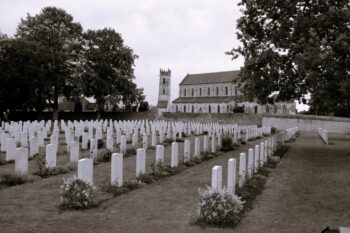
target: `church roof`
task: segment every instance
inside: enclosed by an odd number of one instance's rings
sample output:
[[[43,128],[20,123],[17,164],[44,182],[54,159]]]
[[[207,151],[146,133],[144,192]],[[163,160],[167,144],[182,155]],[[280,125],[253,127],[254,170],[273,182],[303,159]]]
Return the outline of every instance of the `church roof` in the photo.
[[[227,83],[232,82],[240,79],[239,73],[241,72],[238,70],[235,71],[231,71],[219,72],[212,73],[192,74],[187,74],[180,84],[181,85],[194,85],[201,84],[220,83]]]
[[[168,102],[169,101],[158,101],[157,108],[167,108]]]
[[[221,96],[217,97],[180,97],[174,100],[173,103],[227,103],[232,101],[236,101],[236,96]]]

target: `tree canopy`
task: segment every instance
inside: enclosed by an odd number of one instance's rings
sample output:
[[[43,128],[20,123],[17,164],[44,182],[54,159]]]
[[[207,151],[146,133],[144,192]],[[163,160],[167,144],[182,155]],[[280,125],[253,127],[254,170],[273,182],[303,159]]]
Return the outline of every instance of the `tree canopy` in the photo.
[[[26,18],[20,20],[15,37],[10,37],[0,32],[0,109],[41,111],[48,108],[54,109],[54,119],[57,119],[58,103],[60,98],[65,98],[76,102],[82,94],[83,95],[95,98],[99,107],[98,111],[102,111],[107,98],[111,101],[122,102],[128,106],[144,100],[143,94],[134,82],[134,61],[137,57],[131,48],[125,46],[121,35],[113,29],[88,30],[84,32],[80,23],[74,21],[73,17],[64,10],[54,7],[45,7],[39,14],[32,16],[28,14]]]
[[[84,55],[82,80],[84,93],[87,96],[94,96],[96,100],[98,108],[98,112],[102,111],[108,97],[114,96],[117,99],[122,100],[126,103],[129,103],[129,99],[136,95],[128,90],[137,88],[136,86],[132,81],[134,78],[134,61],[137,56],[134,54],[132,49],[124,45],[122,37],[113,29],[106,28],[101,30],[88,30],[83,36],[83,55]]]
[[[350,5],[349,0],[340,0],[336,1],[330,0],[303,1],[289,0],[282,1],[274,0],[265,0],[261,1],[249,0],[242,0],[239,4],[242,8],[243,15],[237,22],[238,31],[237,36],[242,45],[233,49],[229,53],[235,58],[242,55],[246,60],[241,70],[241,75],[245,83],[245,96],[250,99],[257,98],[261,103],[265,103],[271,93],[278,92],[278,100],[300,99],[307,93],[311,93],[310,110],[316,114],[350,115]]]

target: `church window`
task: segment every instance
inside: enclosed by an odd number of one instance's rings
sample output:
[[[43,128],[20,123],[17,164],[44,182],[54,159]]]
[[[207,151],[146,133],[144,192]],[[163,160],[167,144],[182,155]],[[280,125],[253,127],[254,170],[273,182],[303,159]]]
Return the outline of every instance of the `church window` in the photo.
[[[192,104],[192,113],[194,113],[194,106]]]
[[[178,112],[178,106],[176,104],[176,112]]]
[[[216,90],[216,94],[218,97],[219,93],[219,88],[217,86]]]
[[[193,98],[194,94],[194,91],[192,87],[191,91],[191,95]]]
[[[165,78],[163,78],[163,84],[165,84]]]
[[[227,96],[228,94],[228,87],[225,87],[225,92]]]
[[[186,106],[184,106],[184,113],[186,113]]]
[[[227,105],[227,110],[226,110],[228,114],[229,112],[229,105]]]
[[[202,89],[200,87],[199,92],[199,96],[203,95],[202,94]]]
[[[163,89],[163,94],[165,94],[165,89]]]
[[[268,105],[266,105],[266,113],[269,113],[269,109],[270,110]]]
[[[208,96],[210,96],[210,88],[208,86]]]
[[[211,108],[210,104],[208,108],[209,112],[210,114],[211,112]]]
[[[217,113],[220,113],[220,106],[218,104],[217,109]]]
[[[186,97],[186,89],[184,89],[184,97]]]

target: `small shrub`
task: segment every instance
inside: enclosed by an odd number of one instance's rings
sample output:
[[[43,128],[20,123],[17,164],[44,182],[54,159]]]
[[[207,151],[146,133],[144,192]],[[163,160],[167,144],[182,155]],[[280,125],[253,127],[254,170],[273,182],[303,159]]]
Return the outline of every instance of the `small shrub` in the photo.
[[[113,194],[113,196],[118,196],[129,192],[132,190],[140,188],[145,187],[146,184],[141,182],[137,180],[129,180],[124,182],[123,186],[119,187],[117,185],[113,185],[109,183],[100,186],[101,190],[102,191],[104,192]]]
[[[176,142],[181,142],[182,144],[185,140],[182,138],[176,138]]]
[[[228,136],[224,136],[222,139],[222,145],[221,150],[224,151],[228,151],[233,150],[233,144],[232,137]]]
[[[201,152],[201,160],[204,161],[210,160],[216,157],[216,154],[215,153],[207,152]]]
[[[97,145],[98,143],[97,147],[98,145],[98,149],[102,149],[105,145],[104,141],[101,139],[99,139]]]
[[[170,143],[175,142],[171,139],[164,139],[163,144],[172,144]]]
[[[277,128],[276,127],[272,127],[271,129],[271,133],[274,134],[278,133],[277,132]]]
[[[280,157],[276,156],[270,156],[272,157],[268,157],[267,160],[267,167],[271,168],[275,168],[276,166],[280,161]]]
[[[138,178],[137,176],[137,181],[142,182],[140,183],[150,184],[154,183],[155,180],[153,176],[146,174],[140,174]]]
[[[125,150],[127,151],[126,152],[124,156],[124,157],[128,157],[134,155],[136,155],[136,149],[134,148],[129,148]]]
[[[258,195],[261,194],[267,179],[267,177],[263,175],[259,174],[257,174],[248,179],[247,179],[243,186],[243,187],[237,189],[237,195],[241,196],[243,201],[245,201],[245,209],[250,209],[252,205],[253,202]]]
[[[286,145],[282,145],[280,142],[277,146],[277,148],[273,155],[282,158],[287,151],[288,151],[290,147]]]
[[[195,162],[192,160],[190,160],[186,162],[183,162],[183,165],[186,167],[190,167],[195,166]]]
[[[0,175],[0,185],[3,186],[13,186],[23,184],[29,181],[27,176],[15,173],[4,173]]]
[[[69,173],[71,171],[76,169],[76,166],[72,165],[74,164],[69,164],[65,166],[57,166],[53,168],[47,168],[45,165],[45,160],[43,156],[38,156],[36,162],[38,169],[35,173],[34,171],[34,175],[37,175],[43,178],[45,178],[51,176],[55,176],[57,175]]]
[[[180,172],[180,169],[177,167],[172,168],[172,167],[168,165],[164,165],[164,163],[160,162],[156,163],[158,164],[151,164],[152,170],[152,174],[151,174],[153,177],[160,178],[174,175]]]
[[[72,177],[72,178],[63,179],[63,184],[61,187],[60,193],[61,197],[61,203],[62,207],[74,209],[80,209],[89,208],[93,206],[93,196],[94,188],[88,183],[76,177]]]
[[[112,153],[113,152],[108,149],[102,149],[102,150],[98,152],[97,156],[94,158],[94,162],[96,163],[101,162],[107,162],[111,160]]]
[[[200,197],[200,201],[197,208],[198,214],[198,222],[202,222],[211,224],[222,225],[236,225],[240,220],[240,213],[243,209],[244,201],[240,201],[242,199],[234,194],[228,192],[224,189],[219,191],[208,186],[205,188],[199,190]]]

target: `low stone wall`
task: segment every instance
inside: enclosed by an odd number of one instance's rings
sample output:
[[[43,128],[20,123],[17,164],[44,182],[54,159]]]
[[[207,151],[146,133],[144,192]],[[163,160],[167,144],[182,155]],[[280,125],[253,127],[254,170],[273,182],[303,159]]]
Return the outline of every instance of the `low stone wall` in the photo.
[[[285,116],[279,116],[272,115],[268,116],[264,116],[262,120],[262,126],[276,126],[280,129],[286,129],[291,128],[297,126],[301,131],[314,132],[318,132],[318,129],[321,128],[326,130],[330,132],[339,133],[350,133],[350,118],[346,118],[326,116],[301,115]]]
[[[234,124],[234,123],[242,125],[255,124],[259,126],[261,126],[262,122],[262,115],[258,114],[254,114],[232,113],[228,114],[222,113],[217,114],[209,113],[182,113],[176,112],[178,113],[163,113],[163,119],[165,120],[182,121],[192,121],[205,122],[203,123],[209,122],[213,122],[223,124]]]

